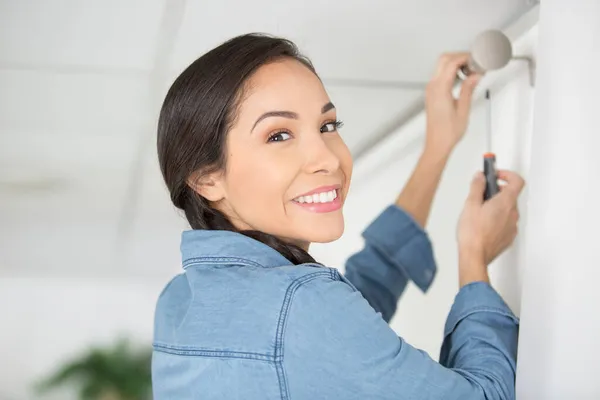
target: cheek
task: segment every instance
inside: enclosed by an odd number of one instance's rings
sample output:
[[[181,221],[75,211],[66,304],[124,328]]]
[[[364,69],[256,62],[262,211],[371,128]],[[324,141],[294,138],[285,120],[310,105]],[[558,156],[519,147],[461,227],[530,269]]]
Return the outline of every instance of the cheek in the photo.
[[[281,160],[266,151],[250,151],[246,148],[239,151],[232,149],[227,162],[227,174],[226,178],[227,194],[227,201],[234,211],[245,223],[258,230],[269,230],[265,224],[279,224],[284,216],[284,206],[288,189],[295,176],[292,163]]]

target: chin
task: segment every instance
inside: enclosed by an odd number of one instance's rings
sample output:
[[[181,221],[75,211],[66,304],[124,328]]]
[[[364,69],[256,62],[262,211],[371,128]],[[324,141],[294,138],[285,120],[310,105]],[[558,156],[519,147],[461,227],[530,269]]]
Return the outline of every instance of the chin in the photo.
[[[333,242],[337,240],[342,236],[343,232],[343,231],[338,234],[332,235],[326,236],[328,235],[321,235],[317,237],[311,237],[310,239],[310,243],[328,243]]]
[[[316,224],[311,226],[307,228],[306,234],[301,236],[306,237],[306,241],[310,243],[327,243],[332,242],[340,238],[344,231],[344,224],[343,217],[342,217],[335,221],[328,221],[325,223]]]

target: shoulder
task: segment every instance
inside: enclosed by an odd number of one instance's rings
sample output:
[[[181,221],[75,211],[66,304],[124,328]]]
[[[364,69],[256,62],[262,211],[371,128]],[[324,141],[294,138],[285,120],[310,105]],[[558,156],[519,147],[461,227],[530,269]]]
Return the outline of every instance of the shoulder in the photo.
[[[177,276],[170,281],[160,295],[156,306],[154,340],[156,347],[168,350],[175,346],[182,351],[207,349],[213,351],[249,352],[267,355],[271,354],[273,343],[281,333],[294,296],[301,287],[315,281],[327,282],[337,280],[339,275],[336,270],[318,265],[288,265],[270,267],[230,260],[226,263],[217,264],[203,263],[187,267],[184,273]]]
[[[283,351],[287,382],[290,392],[301,398],[316,398],[327,394],[337,398],[389,398],[399,395],[391,390],[386,393],[385,384],[371,386],[369,382],[387,381],[394,378],[391,372],[404,348],[402,341],[386,322],[381,315],[372,308],[362,294],[340,276],[336,279],[323,277],[309,281],[299,287],[295,292],[287,314],[285,335],[283,339]]]
[[[307,365],[320,365],[325,368],[328,363],[332,368],[339,363],[339,359],[352,357],[354,367],[374,358],[384,359],[397,352],[401,344],[397,335],[389,326],[380,313],[375,310],[357,289],[340,274],[336,271],[330,276],[318,276],[303,280],[294,291],[286,311],[285,349],[288,365],[292,368],[303,368]]]
[[[365,325],[373,327],[380,327],[386,332],[390,331],[389,326],[382,317],[380,313],[375,311],[361,293],[344,277],[336,270],[332,270],[330,275],[309,275],[305,278],[297,280],[292,286],[293,294],[288,314],[290,327],[289,334],[294,336],[298,333],[303,335],[313,328],[315,335],[320,337],[322,342],[327,337],[322,335],[322,330],[328,327],[337,331],[343,330],[361,332],[361,328],[356,330],[351,327]],[[398,337],[393,333],[392,338],[396,339]],[[304,329],[295,329],[301,325]]]

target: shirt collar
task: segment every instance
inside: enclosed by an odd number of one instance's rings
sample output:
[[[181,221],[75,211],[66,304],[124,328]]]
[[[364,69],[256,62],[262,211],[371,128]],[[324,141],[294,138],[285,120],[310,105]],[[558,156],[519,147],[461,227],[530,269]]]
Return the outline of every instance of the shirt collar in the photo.
[[[274,249],[261,242],[236,232],[220,230],[187,230],[182,233],[181,252],[184,269],[193,264],[244,264],[265,267],[270,267],[290,265],[290,261]]]

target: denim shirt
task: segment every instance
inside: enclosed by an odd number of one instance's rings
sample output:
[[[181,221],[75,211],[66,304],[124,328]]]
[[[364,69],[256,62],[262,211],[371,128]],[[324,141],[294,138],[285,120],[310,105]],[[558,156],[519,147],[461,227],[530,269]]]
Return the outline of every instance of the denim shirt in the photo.
[[[293,265],[278,252],[262,243],[234,232],[197,230],[184,232],[181,246],[184,272],[173,279],[160,295],[156,309],[152,374],[154,399],[283,399],[287,400],[308,399],[514,399],[518,320],[493,288],[484,282],[469,283],[458,291],[447,319],[439,362],[405,342],[388,325],[400,296],[410,280],[424,291],[431,285],[436,269],[431,244],[426,234],[409,215],[396,206],[389,206],[364,232],[365,248],[348,259],[345,277],[335,269],[316,264]]]

